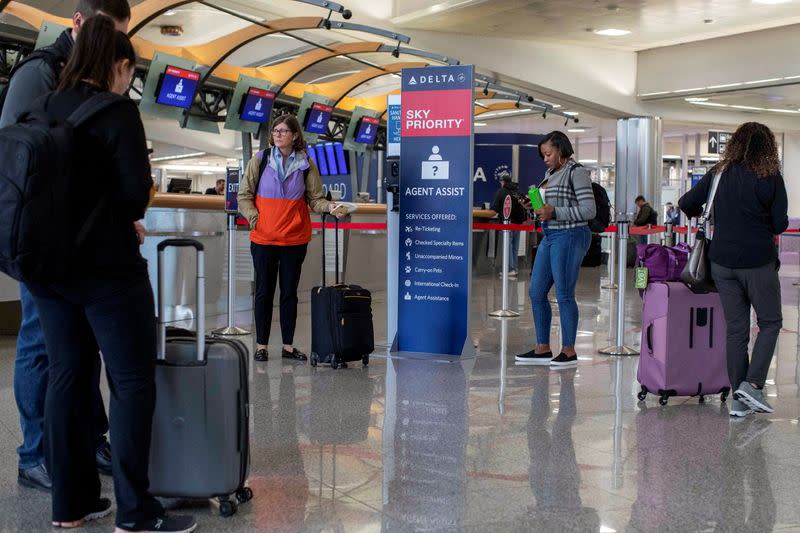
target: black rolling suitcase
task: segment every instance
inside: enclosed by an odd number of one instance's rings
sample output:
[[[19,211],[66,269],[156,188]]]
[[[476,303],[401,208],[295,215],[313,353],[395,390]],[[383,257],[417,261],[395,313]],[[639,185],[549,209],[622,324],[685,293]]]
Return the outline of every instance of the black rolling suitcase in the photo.
[[[163,320],[163,254],[167,247],[194,247],[197,251],[197,330],[205,332],[205,286],[203,245],[197,241],[186,239],[170,239],[158,244],[158,286],[159,342],[156,372],[156,404],[153,419],[149,472],[150,492],[158,497],[199,499],[218,498],[220,515],[229,517],[236,512],[238,504],[252,499],[252,490],[244,486],[249,470],[249,424],[248,349],[241,341],[208,337],[176,328],[167,328]]]
[[[325,215],[323,215],[322,247],[322,286],[313,288],[311,297],[312,339],[311,365],[330,364],[332,368],[346,367],[348,362],[361,360],[364,366],[368,365],[370,355],[374,350],[374,336],[371,306],[371,293],[358,285],[339,284],[339,257],[338,220],[335,225],[335,285],[326,287],[325,258]]]

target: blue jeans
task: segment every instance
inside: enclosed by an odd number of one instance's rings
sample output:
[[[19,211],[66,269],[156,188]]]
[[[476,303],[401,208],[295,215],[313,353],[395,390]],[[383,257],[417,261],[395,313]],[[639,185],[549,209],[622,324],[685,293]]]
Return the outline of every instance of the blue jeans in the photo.
[[[520,238],[520,231],[511,231],[510,234],[509,262],[509,272],[514,272],[518,271],[518,254]]]
[[[22,321],[17,341],[14,380],[14,393],[20,417],[20,423],[23,435],[23,443],[17,450],[19,457],[19,469],[32,468],[44,463],[43,434],[45,400],[48,383],[48,359],[44,336],[33,297],[24,284],[20,284],[20,293],[22,309]],[[94,375],[92,394],[92,417],[96,430],[95,444],[99,446],[105,443],[105,435],[108,430],[108,421],[99,387],[100,371],[100,360],[95,347],[94,354]]]
[[[549,290],[555,285],[561,321],[562,346],[575,346],[578,323],[578,308],[575,298],[575,289],[578,279],[581,263],[587,252],[591,242],[591,233],[587,225],[577,228],[561,230],[544,229],[544,238],[539,245],[534,264],[529,292],[531,300],[537,340],[537,344],[550,344],[550,332],[552,317],[552,311],[548,297]]]

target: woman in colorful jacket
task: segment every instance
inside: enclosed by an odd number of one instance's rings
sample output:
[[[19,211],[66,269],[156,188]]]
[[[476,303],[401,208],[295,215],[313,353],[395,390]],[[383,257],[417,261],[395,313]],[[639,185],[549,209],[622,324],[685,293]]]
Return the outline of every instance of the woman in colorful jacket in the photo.
[[[304,361],[308,357],[293,346],[297,315],[297,292],[303,263],[312,231],[309,209],[317,213],[327,213],[335,210],[335,205],[324,198],[319,171],[307,154],[307,148],[297,119],[291,115],[282,115],[273,122],[269,149],[259,153],[249,161],[238,195],[239,211],[248,219],[251,229],[250,237],[256,284],[255,313],[257,344],[255,361],[268,361],[268,346],[276,282],[280,279],[280,319],[283,345],[281,357]],[[266,166],[262,165],[262,157],[269,157]]]

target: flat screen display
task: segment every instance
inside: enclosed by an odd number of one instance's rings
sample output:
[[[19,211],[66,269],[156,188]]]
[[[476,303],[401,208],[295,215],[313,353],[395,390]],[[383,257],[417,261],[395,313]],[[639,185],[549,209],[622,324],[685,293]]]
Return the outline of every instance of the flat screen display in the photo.
[[[306,114],[304,130],[309,133],[320,135],[324,135],[327,131],[328,124],[330,120],[333,110],[332,106],[326,105],[315,101],[309,109]]]
[[[243,98],[240,113],[240,120],[263,124],[269,121],[276,93],[258,88],[250,88]]]
[[[336,155],[336,159],[338,168],[340,174],[349,174],[348,169],[347,160],[344,149],[342,143],[336,142],[334,145]]]
[[[157,89],[156,102],[159,104],[187,109],[192,106],[200,77],[200,73],[171,66],[168,66],[162,75]]]
[[[318,169],[319,169],[319,164],[317,160],[316,151],[314,146],[309,144],[307,152],[310,158]]]
[[[361,118],[356,129],[355,142],[372,145],[375,141],[380,122],[379,118],[367,117],[366,116]]]
[[[334,143],[324,143],[329,175],[336,175],[340,174],[337,163],[335,154]]]
[[[330,174],[328,169],[326,153],[324,144],[316,144],[315,148],[317,156],[316,159],[321,176],[327,176]]]

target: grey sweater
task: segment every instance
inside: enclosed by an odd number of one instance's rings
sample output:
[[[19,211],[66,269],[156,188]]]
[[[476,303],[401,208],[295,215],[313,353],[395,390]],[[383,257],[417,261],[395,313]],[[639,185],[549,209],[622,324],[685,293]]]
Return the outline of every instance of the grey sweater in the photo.
[[[545,194],[545,202],[555,208],[555,219],[548,221],[547,227],[552,230],[569,229],[587,225],[589,220],[593,219],[596,215],[596,206],[589,171],[573,160],[569,160],[562,168],[554,172],[548,171],[542,186]]]

